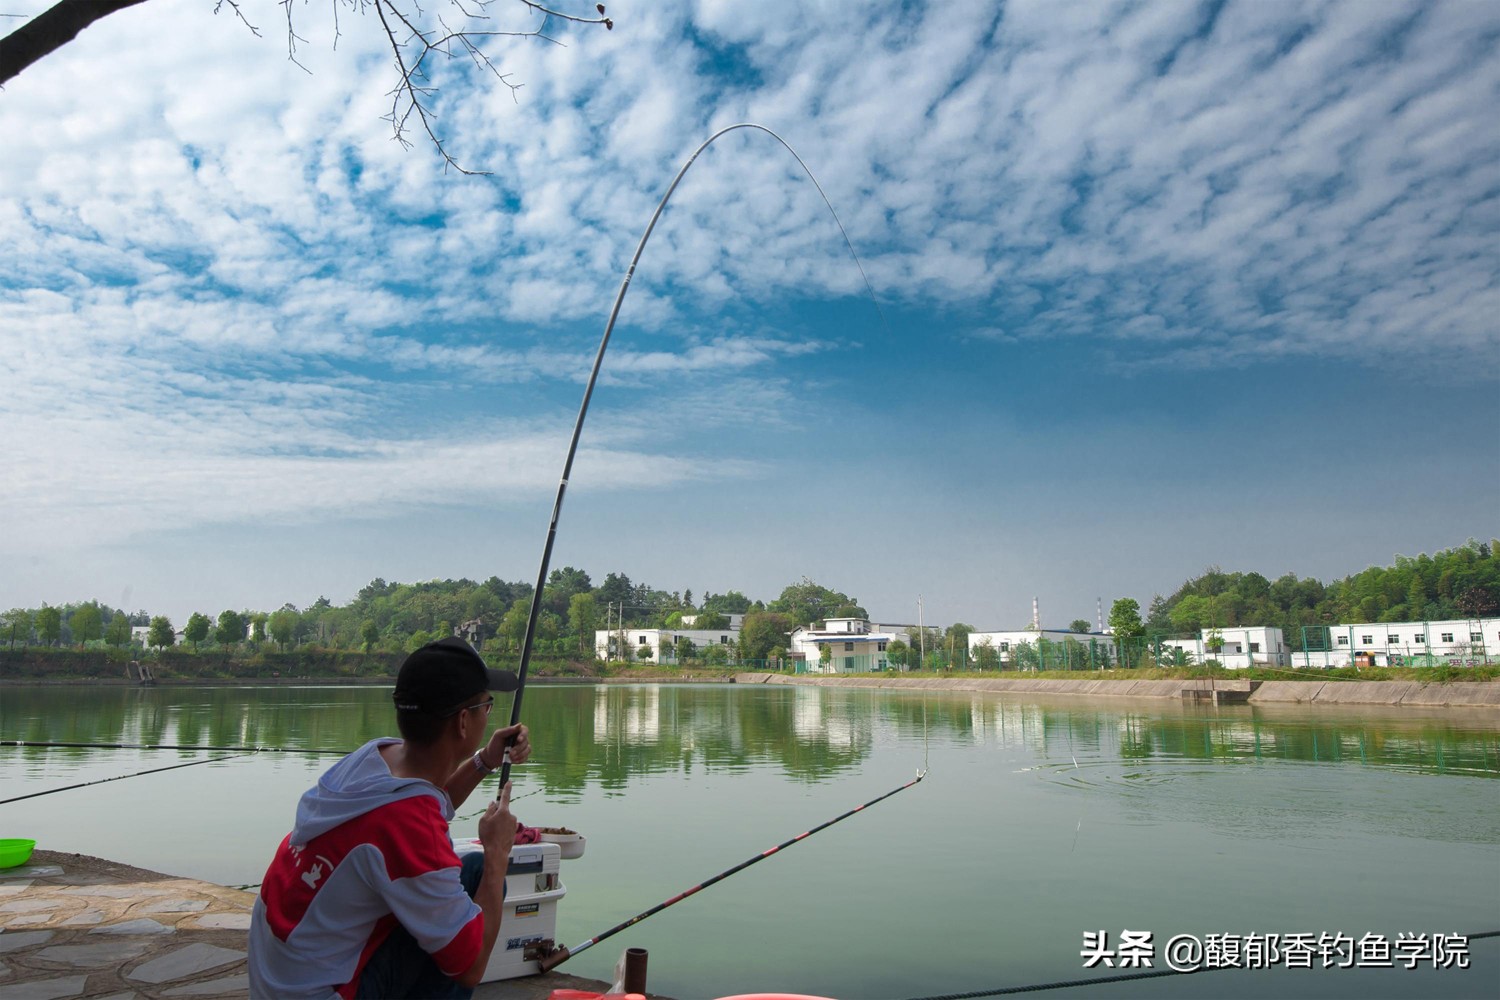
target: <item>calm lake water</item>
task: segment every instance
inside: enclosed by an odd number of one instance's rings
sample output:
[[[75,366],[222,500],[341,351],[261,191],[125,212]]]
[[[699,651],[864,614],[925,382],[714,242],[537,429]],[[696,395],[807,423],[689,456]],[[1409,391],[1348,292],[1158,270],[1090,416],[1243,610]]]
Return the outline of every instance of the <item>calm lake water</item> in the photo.
[[[843,998],[915,998],[1109,974],[1081,967],[1083,931],[1151,931],[1159,946],[1174,934],[1415,933],[1500,931],[1500,715],[1481,712],[1183,706],[1175,703],[739,686],[532,686],[525,703],[537,759],[515,772],[515,813],[529,825],[567,825],[588,835],[587,856],[564,864],[558,936],[571,947],[678,892],[930,770],[925,781],[689,899],[569,961],[564,970],[607,980],[624,946],[649,948],[651,989],[683,1000],[773,989]],[[301,793],[333,758],[261,753],[0,805],[0,834],[225,884],[257,883]],[[385,687],[176,688],[0,687],[0,740],[251,745],[346,750],[394,729]],[[1225,971],[1052,993],[1064,997],[1474,997],[1500,994],[1500,939],[1473,942],[1471,970]],[[198,752],[0,748],[0,798],[212,756]],[[454,833],[471,837],[482,800],[461,809]]]

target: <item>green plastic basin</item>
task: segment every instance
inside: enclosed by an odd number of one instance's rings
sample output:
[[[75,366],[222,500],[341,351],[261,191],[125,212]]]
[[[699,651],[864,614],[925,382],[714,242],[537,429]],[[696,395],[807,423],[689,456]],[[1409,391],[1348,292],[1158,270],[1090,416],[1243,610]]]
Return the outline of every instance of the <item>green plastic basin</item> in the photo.
[[[29,839],[0,839],[0,868],[10,868],[25,864],[31,856],[36,844],[35,840]]]

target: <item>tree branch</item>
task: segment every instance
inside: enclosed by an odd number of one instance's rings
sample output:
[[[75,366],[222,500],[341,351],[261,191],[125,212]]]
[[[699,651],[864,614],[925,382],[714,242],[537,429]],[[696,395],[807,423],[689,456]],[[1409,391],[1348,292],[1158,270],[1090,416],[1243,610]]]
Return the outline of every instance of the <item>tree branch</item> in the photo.
[[[120,10],[139,4],[145,0],[60,0],[55,5],[30,20],[0,40],[0,85],[4,84],[35,62],[71,41],[84,29],[101,19]]]
[[[447,165],[465,174],[483,174],[463,168],[449,153],[434,127],[435,113],[431,104],[436,88],[427,84],[427,59],[434,54],[453,59],[455,42],[477,66],[488,70],[515,95],[521,87],[492,63],[481,47],[483,40],[502,37],[539,39],[561,45],[561,41],[546,34],[549,17],[580,24],[602,24],[609,31],[614,25],[601,2],[594,5],[599,17],[589,18],[560,12],[533,0],[516,0],[530,11],[543,16],[535,29],[522,31],[453,29],[439,16],[431,17],[421,8],[421,0],[330,0],[334,14],[334,45],[341,36],[340,5],[365,14],[373,9],[385,34],[399,78],[392,92],[391,113],[382,117],[392,125],[394,139],[408,149],[411,144],[406,135],[414,116]],[[73,40],[84,28],[115,12],[139,4],[145,0],[61,0],[0,40],[0,86],[33,63]],[[307,41],[297,33],[294,21],[294,0],[280,0],[286,23],[288,60],[309,73],[299,59],[298,46]],[[489,22],[488,8],[493,0],[447,0],[468,23]],[[227,7],[258,38],[261,31],[247,20],[239,0],[212,0],[215,14]],[[441,30],[425,29],[418,23],[435,21]]]
[[[595,6],[600,17],[590,19],[567,14],[548,8],[532,0],[519,0],[526,6],[547,16],[557,17],[561,19],[586,24],[603,24],[607,30],[612,30],[613,24],[612,19],[604,16],[605,10],[605,5],[601,3]]]
[[[485,31],[453,30],[438,16],[443,34],[424,31],[411,21],[394,0],[374,0],[373,5],[386,35],[399,76],[399,82],[391,92],[392,104],[390,113],[383,118],[392,125],[394,139],[405,148],[411,148],[406,133],[414,114],[447,166],[467,175],[487,176],[488,172],[467,169],[454,159],[434,129],[433,122],[435,115],[428,103],[435,89],[421,84],[427,80],[425,64],[430,55],[439,54],[450,59],[454,54],[451,47],[454,41],[462,45],[476,65],[489,69],[498,80],[510,88],[513,98],[520,87],[499,71],[481,51],[475,39],[499,37],[538,38],[557,44],[563,44],[545,33],[546,21],[530,31]],[[486,20],[487,15],[467,10],[455,0],[459,12],[471,20]],[[521,0],[527,6],[547,14],[546,8]],[[488,2],[481,0],[476,4],[480,11],[487,10]],[[603,23],[574,17],[568,19],[584,23]],[[405,39],[398,37],[394,21],[405,34]],[[410,50],[415,50],[415,56],[409,59]]]

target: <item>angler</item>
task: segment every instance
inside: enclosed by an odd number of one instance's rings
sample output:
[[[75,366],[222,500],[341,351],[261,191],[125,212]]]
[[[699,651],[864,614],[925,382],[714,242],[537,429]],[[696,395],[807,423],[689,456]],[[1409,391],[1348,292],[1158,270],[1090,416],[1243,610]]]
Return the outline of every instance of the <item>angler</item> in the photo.
[[[400,738],[376,738],[331,767],[298,804],[295,827],[276,850],[254,907],[248,944],[251,997],[322,1000],[334,997],[468,997],[483,975],[500,930],[507,867],[518,824],[510,810],[508,781],[477,824],[482,850],[459,861],[448,831],[455,809],[502,760],[524,763],[532,751],[525,726],[502,727],[485,736],[495,693],[518,689],[515,674],[493,670],[462,639],[448,638],[422,647],[407,657],[398,674],[393,698]]]

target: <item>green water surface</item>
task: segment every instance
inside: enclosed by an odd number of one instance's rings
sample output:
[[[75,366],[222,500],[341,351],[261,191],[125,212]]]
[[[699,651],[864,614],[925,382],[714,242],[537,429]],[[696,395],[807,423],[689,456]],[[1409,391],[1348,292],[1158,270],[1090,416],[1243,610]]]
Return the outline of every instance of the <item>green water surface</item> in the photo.
[[[576,957],[565,970],[607,980],[624,946],[649,949],[651,990],[683,1000],[770,989],[843,998],[912,998],[1087,977],[1080,954],[1084,930],[1148,930],[1162,943],[1173,934],[1475,932],[1500,928],[1500,715],[1477,711],[1283,707],[1200,707],[1161,702],[726,685],[532,686],[524,700],[537,758],[515,772],[515,813],[529,825],[568,826],[588,836],[587,855],[566,863],[557,937],[570,946],[929,770],[922,782],[744,871]],[[34,836],[42,845],[232,885],[257,883],[301,793],[333,759],[302,754],[250,754],[0,805],[0,836]],[[347,750],[393,730],[388,689],[369,687],[7,687],[0,687],[0,740],[171,743]],[[1052,996],[1472,997],[1500,995],[1500,939],[1472,943],[1472,969],[1228,971],[1056,992]],[[0,749],[0,798],[225,754],[171,751]],[[454,834],[471,837],[482,800],[460,808]]]

